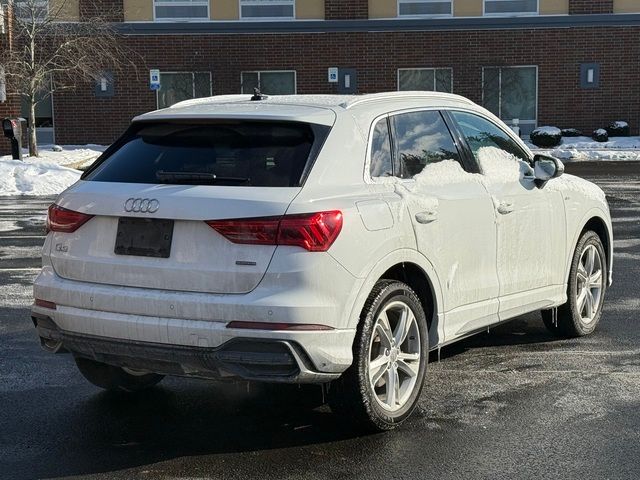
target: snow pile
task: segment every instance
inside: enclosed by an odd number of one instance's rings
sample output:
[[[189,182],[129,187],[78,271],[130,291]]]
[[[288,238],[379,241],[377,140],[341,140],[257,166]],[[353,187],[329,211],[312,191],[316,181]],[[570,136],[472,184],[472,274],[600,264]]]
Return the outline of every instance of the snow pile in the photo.
[[[21,195],[57,195],[79,179],[81,172],[61,166],[53,162],[45,160],[34,160],[28,159],[24,161],[0,159],[0,196]]]
[[[480,165],[484,174],[467,173],[457,160],[450,159],[427,164],[422,171],[413,177],[416,183],[401,184],[397,186],[400,194],[411,194],[420,191],[422,186],[444,185],[474,181],[482,184],[518,181],[525,175],[533,175],[533,171],[530,165],[511,154],[496,147],[482,147],[477,152]]]
[[[43,160],[71,168],[77,169],[87,167],[101,155],[108,147],[101,145],[88,144],[90,145],[67,145],[63,146],[53,145],[43,145],[39,146],[39,160]],[[11,160],[11,155],[0,156],[0,160]],[[24,149],[23,152],[24,157],[27,158],[28,150]]]
[[[481,167],[486,176],[496,182],[502,182],[519,181],[523,176],[532,175],[533,173],[531,166],[513,155],[503,150],[496,147],[483,147],[478,150],[478,159]]]
[[[420,185],[439,185],[450,184],[469,181],[472,174],[467,173],[462,167],[458,161],[450,159],[439,162],[427,164],[423,170],[412,178],[416,181],[416,188]]]
[[[589,137],[583,136],[568,138],[565,136],[562,141],[561,145],[552,149],[539,149],[529,142],[528,145],[534,153],[543,153],[551,155],[564,161],[588,161],[611,160],[629,160],[633,161],[640,160],[640,137],[622,137],[610,138],[608,142],[597,142]]]

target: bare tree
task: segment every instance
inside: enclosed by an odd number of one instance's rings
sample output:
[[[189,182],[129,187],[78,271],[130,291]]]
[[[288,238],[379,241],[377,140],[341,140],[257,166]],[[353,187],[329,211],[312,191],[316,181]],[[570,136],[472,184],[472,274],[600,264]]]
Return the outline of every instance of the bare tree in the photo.
[[[36,107],[39,102],[60,91],[72,89],[99,80],[106,70],[117,71],[130,64],[134,66],[130,51],[125,48],[108,14],[101,13],[97,7],[90,10],[91,15],[83,15],[82,22],[68,22],[68,0],[8,0],[11,24],[12,39],[10,47],[0,54],[0,67],[4,67],[8,89],[20,93],[27,102],[29,114],[29,155],[38,156],[36,136]]]

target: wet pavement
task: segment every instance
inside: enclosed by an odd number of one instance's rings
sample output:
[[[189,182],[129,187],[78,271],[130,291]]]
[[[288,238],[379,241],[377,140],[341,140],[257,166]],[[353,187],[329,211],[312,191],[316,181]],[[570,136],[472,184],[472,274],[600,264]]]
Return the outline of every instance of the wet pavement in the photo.
[[[615,236],[614,285],[608,292],[602,322],[594,336],[575,340],[557,340],[546,333],[538,314],[531,314],[442,350],[441,362],[432,356],[427,384],[414,418],[395,432],[365,436],[353,431],[324,407],[313,408],[318,392],[221,384],[185,379],[168,379],[150,391],[132,396],[105,393],[85,382],[68,355],[50,355],[40,350],[29,315],[32,281],[37,272],[45,208],[52,199],[0,198],[0,475],[3,480],[64,477],[134,479],[176,478],[273,479],[427,479],[510,479],[519,478],[640,479],[640,163],[568,164],[567,171],[592,179],[605,189],[613,212]]]

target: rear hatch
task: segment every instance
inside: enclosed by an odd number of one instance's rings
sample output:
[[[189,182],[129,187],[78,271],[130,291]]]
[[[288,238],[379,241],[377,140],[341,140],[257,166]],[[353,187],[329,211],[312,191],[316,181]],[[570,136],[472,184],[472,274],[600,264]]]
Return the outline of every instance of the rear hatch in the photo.
[[[61,207],[93,216],[73,233],[52,232],[51,259],[55,272],[63,278],[96,283],[195,292],[234,294],[245,293],[255,288],[265,274],[276,247],[272,245],[246,245],[231,242],[204,222],[212,220],[283,216],[301,188],[305,177],[326,137],[330,127],[297,122],[229,120],[192,121],[181,119],[135,123],[84,175],[81,181],[61,196],[57,202]]]

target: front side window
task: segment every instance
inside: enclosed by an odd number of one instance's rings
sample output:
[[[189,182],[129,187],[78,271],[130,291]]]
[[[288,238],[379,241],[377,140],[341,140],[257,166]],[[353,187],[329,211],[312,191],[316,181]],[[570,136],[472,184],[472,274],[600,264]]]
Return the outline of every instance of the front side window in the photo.
[[[452,93],[452,68],[417,68],[411,69],[407,68],[398,70],[398,91],[434,91]]]
[[[484,171],[490,170],[495,171],[495,160],[497,157],[498,167],[502,160],[512,162],[516,159],[529,163],[529,157],[519,145],[503,130],[492,122],[484,118],[474,114],[463,112],[451,112],[467,142],[477,162],[482,166]]]
[[[400,174],[402,178],[412,178],[420,173],[427,165],[447,160],[460,161],[459,153],[448,128],[441,115],[438,111],[422,111],[399,114],[392,117],[393,135],[396,145],[396,150],[401,170]]]
[[[292,122],[226,121],[205,123],[185,123],[159,122],[134,124],[125,135],[112,146],[83,177],[87,181],[157,184],[212,185],[267,187],[293,187],[300,186],[303,174],[315,143],[324,141],[328,132],[328,127]]]
[[[154,4],[154,12],[156,20],[209,20],[209,0],[153,0]]]
[[[244,94],[254,94],[254,88],[258,88],[261,93],[269,95],[290,95],[296,93],[296,71],[256,71],[254,72],[242,72],[241,77],[242,86],[240,91]]]
[[[157,93],[158,104],[158,108],[166,108],[178,102],[191,99],[211,96],[212,92],[211,85],[211,74],[208,72],[189,72],[167,73],[161,72],[160,77],[161,86]]]
[[[537,121],[537,66],[526,66],[522,67],[483,67],[483,106],[508,124],[514,124],[513,119],[518,119],[523,134],[528,134],[535,128]]]
[[[388,177],[393,175],[392,160],[391,145],[388,124],[388,119],[385,117],[377,122],[373,131],[372,136],[371,152],[370,171],[371,177]]]
[[[508,15],[531,14],[538,14],[538,0],[484,0],[484,11],[485,15]]]
[[[261,20],[268,19],[291,19],[295,17],[295,0],[240,0],[240,19],[257,19]]]
[[[399,0],[398,7],[398,15],[402,17],[405,16],[452,16],[452,0]]]

